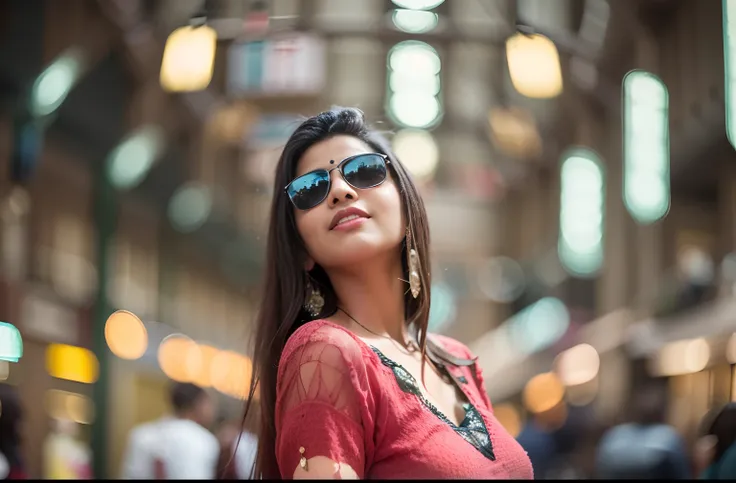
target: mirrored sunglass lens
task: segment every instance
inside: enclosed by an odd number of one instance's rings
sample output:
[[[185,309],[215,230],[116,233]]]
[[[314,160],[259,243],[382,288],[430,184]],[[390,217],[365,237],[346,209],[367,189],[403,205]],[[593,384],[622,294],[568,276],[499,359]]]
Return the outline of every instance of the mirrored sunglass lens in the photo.
[[[384,160],[381,156],[375,155],[363,155],[355,158],[347,162],[342,169],[346,180],[355,187],[360,188],[368,188],[376,186],[385,180],[387,173],[387,168]]]
[[[297,208],[302,209],[308,209],[314,207],[323,200],[329,189],[329,177],[326,171],[307,174],[295,179],[290,185],[288,189],[288,194]]]

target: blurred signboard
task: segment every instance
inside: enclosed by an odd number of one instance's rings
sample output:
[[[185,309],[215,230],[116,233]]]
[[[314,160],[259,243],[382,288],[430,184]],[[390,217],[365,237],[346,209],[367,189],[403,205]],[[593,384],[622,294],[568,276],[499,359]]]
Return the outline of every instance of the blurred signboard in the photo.
[[[245,142],[246,149],[242,164],[244,174],[252,182],[270,188],[275,175],[275,170],[283,147],[288,139],[301,122],[301,119],[295,116],[286,114],[262,115],[258,123],[254,126]]]
[[[250,149],[279,148],[283,147],[286,142],[302,121],[302,119],[294,115],[288,114],[267,114],[261,116],[259,120],[254,126],[246,140],[246,146]]]
[[[227,78],[228,94],[235,97],[241,96],[264,95],[274,96],[313,95],[321,93],[325,83],[326,61],[326,49],[323,39],[313,35],[300,33],[295,33],[275,38],[232,43],[228,53],[228,67]]]
[[[75,310],[53,300],[52,294],[42,294],[47,290],[38,288],[38,290],[29,291],[23,299],[20,317],[22,330],[25,336],[36,340],[76,345],[80,343],[80,314]]]

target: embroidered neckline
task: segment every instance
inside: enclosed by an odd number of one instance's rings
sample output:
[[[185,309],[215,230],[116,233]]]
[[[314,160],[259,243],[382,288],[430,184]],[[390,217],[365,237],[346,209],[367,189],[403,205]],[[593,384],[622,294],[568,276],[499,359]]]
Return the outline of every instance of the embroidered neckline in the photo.
[[[469,402],[462,404],[465,411],[465,417],[459,426],[452,421],[430,401],[424,395],[420,390],[415,378],[401,365],[388,358],[377,348],[370,346],[377,355],[383,364],[391,369],[399,386],[403,392],[415,395],[426,408],[485,456],[492,461],[496,459],[491,439],[484,420],[476,408]],[[445,367],[441,366],[444,371],[454,380]]]

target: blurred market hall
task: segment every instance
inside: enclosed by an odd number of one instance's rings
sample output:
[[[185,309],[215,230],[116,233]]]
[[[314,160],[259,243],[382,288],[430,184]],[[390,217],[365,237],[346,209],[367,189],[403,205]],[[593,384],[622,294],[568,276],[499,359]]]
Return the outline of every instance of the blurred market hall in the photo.
[[[625,468],[609,468],[605,440],[617,451],[611,430],[644,418],[656,400],[662,420],[646,422],[670,428],[688,478],[703,470],[699,449],[713,415],[736,396],[736,1],[658,0],[3,0],[0,4],[0,388],[0,404],[13,400],[0,414],[0,455],[0,477],[15,465],[31,478],[119,478],[133,428],[171,416],[172,383],[188,383],[204,389],[216,408],[207,430],[226,448],[239,441],[240,420],[251,374],[250,341],[259,296],[274,170],[282,145],[303,118],[337,105],[359,107],[378,129],[388,132],[394,150],[419,183],[431,220],[433,276],[430,330],[462,340],[478,355],[497,419],[529,452],[538,479],[625,475]]]

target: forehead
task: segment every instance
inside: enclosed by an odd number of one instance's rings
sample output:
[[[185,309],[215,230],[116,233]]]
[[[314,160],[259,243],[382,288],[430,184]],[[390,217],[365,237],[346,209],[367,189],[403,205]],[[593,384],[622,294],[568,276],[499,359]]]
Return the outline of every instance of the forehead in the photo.
[[[353,155],[371,152],[374,152],[368,145],[359,139],[351,136],[343,135],[338,135],[318,143],[312,146],[306,151],[297,164],[296,172],[296,176],[318,169],[328,169],[337,165],[341,161],[346,158]],[[329,163],[333,160],[334,164]]]

